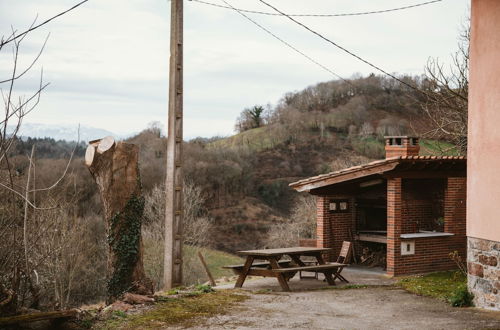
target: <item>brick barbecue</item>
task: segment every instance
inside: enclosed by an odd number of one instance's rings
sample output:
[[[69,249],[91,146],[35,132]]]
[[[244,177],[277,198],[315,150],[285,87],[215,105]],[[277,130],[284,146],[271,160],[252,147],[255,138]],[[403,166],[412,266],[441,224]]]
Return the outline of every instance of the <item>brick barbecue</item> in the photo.
[[[387,274],[391,276],[420,273],[452,269],[457,267],[448,255],[457,250],[460,255],[465,257],[467,244],[466,231],[466,158],[461,156],[419,156],[419,141],[418,137],[402,136],[388,136],[386,140],[386,159],[330,173],[309,178],[290,184],[294,189],[302,192],[306,191],[317,196],[317,231],[316,246],[333,248],[332,259],[336,258],[344,240],[355,242],[356,252],[361,254],[361,247],[368,245],[374,246],[386,252]]]

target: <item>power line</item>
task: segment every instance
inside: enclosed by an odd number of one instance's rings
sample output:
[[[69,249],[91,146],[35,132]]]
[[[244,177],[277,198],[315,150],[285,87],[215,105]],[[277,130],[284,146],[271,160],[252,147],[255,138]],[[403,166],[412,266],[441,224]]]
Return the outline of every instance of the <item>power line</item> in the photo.
[[[433,4],[444,0],[433,0],[425,2],[412,5],[381,10],[373,11],[360,12],[348,13],[326,14],[290,14],[287,16],[298,17],[337,17],[354,16],[358,16],[374,14],[379,14],[409,9],[423,6]],[[214,3],[201,0],[188,0],[195,2],[216,7],[221,8],[236,10],[239,12],[243,12],[263,15],[274,16],[285,16],[285,15],[277,13],[258,11],[242,9],[236,8],[230,5],[226,6]]]
[[[319,33],[293,18],[263,0],[258,0],[262,3],[271,8],[281,15],[286,17],[295,23],[301,26],[312,33],[324,40],[343,51],[375,69],[380,72],[394,79],[404,85],[410,88],[427,95],[427,93],[421,90],[417,87],[410,84],[406,82],[392,74],[384,70],[378,66],[359,56]]]
[[[331,70],[327,67],[298,49],[275,34],[248,16],[238,9],[234,7],[225,0],[222,0],[228,7],[234,10],[261,29],[272,36],[279,41],[285,45],[306,58],[310,61],[336,77],[351,85],[352,83]]]

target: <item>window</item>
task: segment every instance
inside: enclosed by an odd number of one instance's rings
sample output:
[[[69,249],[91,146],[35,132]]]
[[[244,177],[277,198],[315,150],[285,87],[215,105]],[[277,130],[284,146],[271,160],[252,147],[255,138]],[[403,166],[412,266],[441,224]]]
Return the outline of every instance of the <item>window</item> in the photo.
[[[330,200],[329,203],[329,212],[332,213],[348,212],[349,210],[349,201],[347,200]]]

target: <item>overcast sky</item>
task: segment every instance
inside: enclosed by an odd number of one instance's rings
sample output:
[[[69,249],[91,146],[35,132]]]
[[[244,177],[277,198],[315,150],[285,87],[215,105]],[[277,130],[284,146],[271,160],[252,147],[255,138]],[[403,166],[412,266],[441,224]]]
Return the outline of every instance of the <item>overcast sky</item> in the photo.
[[[28,93],[36,87],[40,70],[43,65],[44,80],[51,84],[42,97],[40,105],[25,121],[32,123],[86,125],[105,129],[121,134],[141,131],[151,121],[166,122],[168,85],[170,1],[165,0],[91,0],[82,6],[29,35],[21,48],[21,66],[34,57],[49,31],[50,38],[38,65],[18,85],[18,93]],[[235,120],[243,108],[258,104],[276,104],[284,93],[299,90],[318,82],[334,79],[332,75],[286,47],[233,11],[185,0],[185,113],[184,134],[186,138],[232,134]],[[448,61],[456,46],[460,27],[467,15],[469,0],[445,0],[437,3],[396,12],[361,16],[298,19],[341,45],[390,72],[421,74],[428,57],[435,57]],[[255,20],[311,57],[347,79],[355,73],[369,74],[373,69],[337,49],[283,17],[248,14]],[[20,31],[28,27],[37,14],[40,22],[76,4],[79,0],[0,0],[0,35],[8,35],[12,27]],[[287,13],[343,13],[378,10],[416,4],[426,0],[267,0]],[[0,79],[6,77],[12,66],[12,54],[8,48],[0,52]],[[226,0],[237,8],[271,11],[257,0]],[[222,5],[222,0],[205,0]]]

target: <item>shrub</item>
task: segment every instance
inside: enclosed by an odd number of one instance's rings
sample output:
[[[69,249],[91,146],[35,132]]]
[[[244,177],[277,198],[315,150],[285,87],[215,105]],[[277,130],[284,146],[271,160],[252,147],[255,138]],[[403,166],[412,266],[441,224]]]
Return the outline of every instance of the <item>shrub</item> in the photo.
[[[283,202],[287,200],[292,192],[291,188],[288,187],[287,181],[283,180],[276,180],[269,183],[264,183],[258,187],[257,191],[260,198],[267,204],[272,207],[277,207],[282,206]]]
[[[289,246],[296,246],[300,238],[315,238],[316,234],[316,199],[312,196],[302,195],[297,198],[290,217],[286,221],[278,223],[272,225],[267,235],[266,242],[266,246],[271,248]]]
[[[183,189],[184,205],[184,218],[183,229],[184,245],[183,254],[184,260],[183,264],[184,280],[185,284],[197,283],[203,270],[193,247],[205,246],[210,244],[211,232],[213,228],[213,220],[208,216],[204,206],[205,202],[202,195],[199,187],[189,182],[186,182]],[[153,282],[156,290],[162,289],[163,285],[164,232],[165,206],[165,185],[161,184],[154,187],[145,197],[146,202],[144,215],[145,221],[142,230],[144,249],[144,267],[147,275]]]
[[[462,285],[453,291],[453,292],[450,298],[449,299],[450,304],[454,307],[466,307],[473,306],[473,299],[474,297],[472,293],[468,291],[468,289],[466,285]]]
[[[361,138],[353,138],[351,142],[353,149],[357,152],[369,158],[375,159],[379,159],[384,158],[385,152],[385,147],[381,140],[376,139],[372,137],[365,137]]]
[[[203,292],[201,293],[206,293],[215,292],[215,290],[209,285],[201,284],[199,284],[195,286],[196,291]]]

